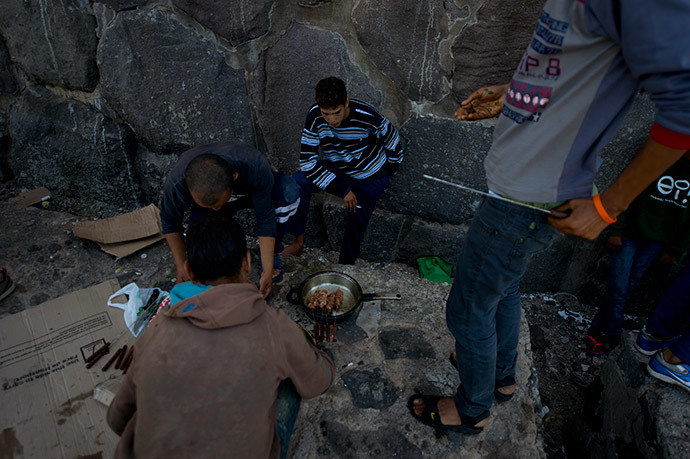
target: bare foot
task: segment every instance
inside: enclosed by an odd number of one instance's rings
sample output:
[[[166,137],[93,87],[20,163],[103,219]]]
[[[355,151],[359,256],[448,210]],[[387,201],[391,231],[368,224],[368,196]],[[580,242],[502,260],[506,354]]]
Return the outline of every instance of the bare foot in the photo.
[[[446,397],[439,400],[437,406],[439,412],[441,423],[445,425],[462,425],[462,422],[452,397]],[[414,404],[413,408],[416,415],[421,416],[426,408],[425,402],[421,399],[417,399],[412,403]],[[490,418],[485,418],[472,427],[484,427],[488,422]]]
[[[510,396],[510,395],[514,394],[517,385],[513,384],[511,385],[505,386],[497,388],[496,390],[502,394],[506,396]]]
[[[285,247],[281,253],[282,254],[280,255],[285,254],[296,256],[300,256],[303,252],[304,246],[303,244],[295,243],[293,241],[293,243]]]

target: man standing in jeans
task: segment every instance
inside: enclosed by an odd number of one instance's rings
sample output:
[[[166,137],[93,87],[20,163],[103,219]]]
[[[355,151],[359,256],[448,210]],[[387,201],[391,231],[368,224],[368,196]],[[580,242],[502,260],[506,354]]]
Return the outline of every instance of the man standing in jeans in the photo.
[[[679,0],[663,0],[652,3],[640,0],[547,0],[530,43],[509,85],[482,88],[469,96],[455,114],[459,120],[474,120],[501,114],[494,132],[494,141],[485,162],[489,190],[503,197],[553,210],[550,216],[540,211],[489,198],[482,203],[464,241],[446,311],[447,324],[456,341],[457,366],[461,383],[454,396],[444,397],[415,394],[407,402],[414,418],[437,428],[478,434],[487,423],[493,400],[509,400],[515,392],[515,369],[521,312],[519,282],[532,255],[547,248],[558,231],[594,240],[646,187],[690,148],[690,37],[685,29],[690,20],[690,3]],[[594,176],[600,164],[598,152],[611,139],[641,88],[645,89],[658,109],[649,137],[633,160],[605,192],[592,196]]]

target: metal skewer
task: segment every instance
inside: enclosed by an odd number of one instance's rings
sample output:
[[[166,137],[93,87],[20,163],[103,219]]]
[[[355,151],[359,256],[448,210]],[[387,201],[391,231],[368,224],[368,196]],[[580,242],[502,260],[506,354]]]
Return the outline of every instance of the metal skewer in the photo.
[[[441,179],[431,176],[424,174],[423,177],[427,179],[431,180],[448,185],[478,194],[488,197],[524,207],[539,211],[548,214],[552,214],[551,210],[516,201],[503,197],[499,195],[481,191],[456,183]]]

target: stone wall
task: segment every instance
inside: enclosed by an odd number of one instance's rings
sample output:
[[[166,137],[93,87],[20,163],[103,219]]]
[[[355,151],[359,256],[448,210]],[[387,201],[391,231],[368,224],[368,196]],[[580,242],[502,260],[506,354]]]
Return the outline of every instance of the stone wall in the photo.
[[[469,220],[480,201],[477,196],[424,181],[422,173],[441,175],[478,188],[486,188],[482,163],[491,141],[494,122],[459,123],[452,116],[460,100],[480,86],[508,81],[526,46],[543,0],[515,0],[508,6],[497,0],[173,0],[64,0],[60,2],[32,0],[3,0],[0,30],[0,168],[4,181],[16,176],[19,184],[27,188],[42,185],[52,190],[58,208],[82,215],[104,217],[159,201],[162,184],[177,155],[192,146],[235,137],[258,146],[277,169],[289,173],[297,170],[300,134],[306,111],[313,102],[313,87],[319,79],[335,74],[347,81],[350,95],[372,102],[399,128],[406,145],[406,158],[374,216],[363,249],[363,257],[373,261],[400,261],[412,264],[418,256],[439,255],[454,261]],[[598,252],[596,244],[578,244],[563,236],[545,257],[534,264],[524,282],[526,290],[576,290],[585,283]],[[604,156],[610,175],[599,177],[605,187],[645,138],[654,113],[647,99],[641,99]],[[321,195],[314,203],[307,243],[338,249],[343,209],[338,202]],[[553,264],[558,259],[557,269],[539,269]]]

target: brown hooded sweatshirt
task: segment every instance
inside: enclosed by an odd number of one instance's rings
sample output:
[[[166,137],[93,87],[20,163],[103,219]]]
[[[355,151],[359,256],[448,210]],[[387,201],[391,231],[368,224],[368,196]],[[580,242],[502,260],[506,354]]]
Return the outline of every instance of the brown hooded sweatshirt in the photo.
[[[246,284],[222,284],[175,304],[162,314],[157,316],[134,346],[134,357],[123,384],[109,408],[107,420],[112,429],[121,436],[115,457],[251,457],[255,458],[278,457],[280,448],[276,428],[276,391],[281,381],[290,377],[301,398],[312,398],[326,391],[334,379],[334,364],[328,356],[308,343],[299,327],[282,312],[268,306],[254,286]]]

